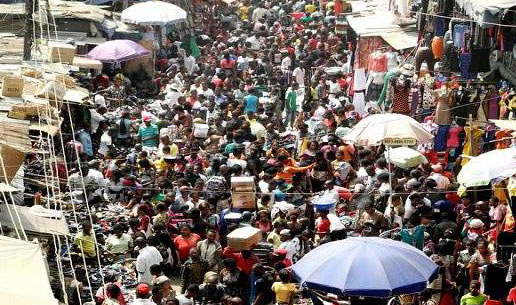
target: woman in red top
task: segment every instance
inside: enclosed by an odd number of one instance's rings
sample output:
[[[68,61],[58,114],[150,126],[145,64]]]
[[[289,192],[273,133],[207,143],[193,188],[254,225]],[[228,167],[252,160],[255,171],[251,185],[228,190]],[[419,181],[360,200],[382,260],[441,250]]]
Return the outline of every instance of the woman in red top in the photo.
[[[231,75],[235,72],[236,66],[236,61],[231,59],[229,53],[225,53],[224,56],[224,57],[220,62],[220,67],[225,71],[226,75]]]
[[[196,247],[197,243],[200,239],[199,235],[192,233],[189,225],[184,224],[180,226],[180,235],[175,238],[174,243],[177,251],[179,255],[180,261],[183,263],[188,259],[189,255],[190,249]]]

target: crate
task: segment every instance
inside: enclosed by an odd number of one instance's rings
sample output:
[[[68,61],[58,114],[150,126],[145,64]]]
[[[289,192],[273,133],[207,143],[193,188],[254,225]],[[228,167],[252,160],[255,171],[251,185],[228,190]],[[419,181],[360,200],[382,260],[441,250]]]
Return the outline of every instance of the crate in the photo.
[[[256,196],[254,191],[252,192],[246,192],[240,193],[236,192],[232,192],[232,205],[234,208],[245,209],[255,209],[255,204]]]
[[[227,235],[228,246],[236,250],[250,250],[255,245],[259,243],[262,238],[262,234],[261,230],[253,227],[244,227],[236,229]]]
[[[53,63],[58,62],[72,64],[74,57],[76,53],[76,46],[64,43],[53,42],[49,42],[48,48],[49,52],[49,61]]]
[[[254,177],[247,177],[244,176],[240,177],[232,177],[231,180],[231,190],[234,192],[254,192],[255,190],[255,184]]]
[[[6,97],[20,97],[23,93],[24,84],[24,80],[23,77],[19,76],[4,76],[3,80],[2,91],[2,95]]]

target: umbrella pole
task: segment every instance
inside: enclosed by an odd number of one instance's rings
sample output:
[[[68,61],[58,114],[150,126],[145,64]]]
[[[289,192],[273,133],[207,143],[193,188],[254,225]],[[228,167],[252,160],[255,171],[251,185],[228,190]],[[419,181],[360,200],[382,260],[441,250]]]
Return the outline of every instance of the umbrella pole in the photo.
[[[391,146],[389,145],[386,146],[388,153],[388,165],[389,183],[389,197],[388,201],[391,202],[392,198],[392,177],[392,164],[390,160],[391,160]]]

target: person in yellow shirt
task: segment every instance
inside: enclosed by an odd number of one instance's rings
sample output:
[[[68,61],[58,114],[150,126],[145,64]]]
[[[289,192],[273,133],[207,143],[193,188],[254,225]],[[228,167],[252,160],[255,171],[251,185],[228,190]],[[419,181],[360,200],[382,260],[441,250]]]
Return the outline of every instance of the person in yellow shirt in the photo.
[[[238,10],[240,20],[243,21],[248,21],[248,15],[249,7],[247,1],[244,1],[241,5]]]
[[[305,6],[305,12],[306,12],[311,14],[315,12],[317,8],[316,7],[312,2],[308,2]]]
[[[81,253],[83,252],[86,258],[92,258],[96,257],[96,250],[95,243],[92,231],[92,227],[89,221],[84,221],[82,224],[82,230],[74,237],[73,244],[83,251]]]
[[[279,277],[282,282],[274,282],[271,288],[275,293],[276,299],[276,304],[292,304],[294,294],[298,291],[294,283],[289,283],[290,278],[290,274],[286,269],[282,269],[279,273]]]

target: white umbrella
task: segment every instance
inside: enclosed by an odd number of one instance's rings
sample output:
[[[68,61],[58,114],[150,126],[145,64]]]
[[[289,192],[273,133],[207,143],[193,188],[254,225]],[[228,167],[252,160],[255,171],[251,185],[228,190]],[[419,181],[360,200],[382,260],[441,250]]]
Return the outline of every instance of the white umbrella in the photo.
[[[390,113],[372,115],[365,118],[358,122],[343,138],[343,140],[350,141],[363,146],[384,144],[399,145],[412,145],[416,143],[427,143],[433,141],[433,135],[424,128],[419,122],[408,116],[400,114]]]
[[[385,156],[388,162],[400,167],[405,168],[415,167],[428,162],[425,156],[416,150],[406,147],[398,147],[389,150],[385,152]]]
[[[466,165],[462,168],[457,177],[457,181],[466,187],[487,185],[493,180],[506,178],[516,174],[516,148],[506,148],[508,149],[493,150],[480,155],[476,157],[472,157]]]
[[[187,12],[175,5],[166,2],[158,1],[147,1],[145,2],[137,3],[124,10],[121,17],[122,21],[128,23],[142,25],[158,25],[162,26],[175,23],[186,22],[187,18]]]

